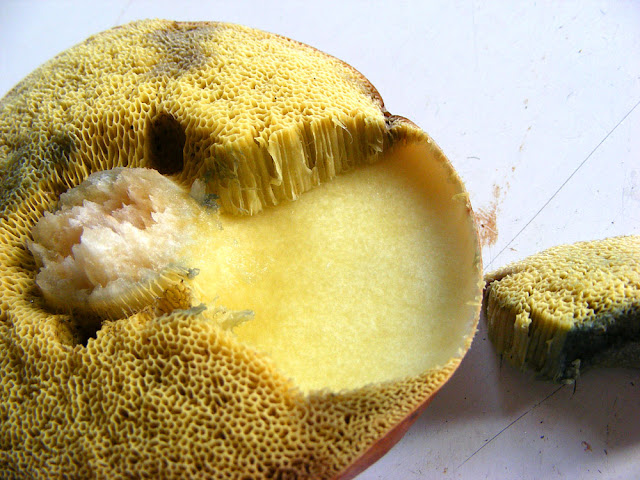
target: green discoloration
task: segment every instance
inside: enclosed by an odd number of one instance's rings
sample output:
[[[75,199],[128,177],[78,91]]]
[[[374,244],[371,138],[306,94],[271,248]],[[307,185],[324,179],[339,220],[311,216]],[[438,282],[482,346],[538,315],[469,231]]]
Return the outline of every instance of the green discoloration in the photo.
[[[218,203],[219,196],[215,194],[211,193],[206,195],[202,203],[203,206],[207,208],[212,210],[217,211],[220,207]]]
[[[153,68],[152,74],[157,75],[166,74],[177,79],[188,72],[194,72],[203,67],[211,58],[204,52],[202,46],[203,42],[210,39],[212,34],[216,29],[216,25],[194,22],[179,23],[175,22],[166,28],[156,31],[148,37],[153,45],[161,51],[159,56],[162,60]]]
[[[53,188],[57,191],[51,193],[57,196],[69,187],[62,185],[54,185],[55,172],[61,173],[68,167],[71,157],[76,150],[76,143],[69,133],[57,132],[47,141],[39,144],[34,138],[30,141],[24,140],[18,143],[0,163],[0,169],[4,173],[0,178],[0,212],[5,214],[10,205],[15,205],[45,181],[49,190]]]
[[[600,314],[592,320],[578,325],[569,332],[566,339],[558,375],[554,380],[559,381],[572,381],[576,379],[580,371],[591,366],[605,365],[611,365],[617,352],[629,345],[640,343],[640,309],[627,307]],[[640,357],[633,358],[625,357],[626,366],[640,367]]]
[[[26,182],[26,165],[29,163],[26,157],[28,155],[27,150],[24,146],[20,146],[13,151],[0,163],[3,174],[0,178],[0,189],[2,192],[0,196],[0,208],[4,209],[5,205],[11,201],[16,195],[16,193],[23,189]]]

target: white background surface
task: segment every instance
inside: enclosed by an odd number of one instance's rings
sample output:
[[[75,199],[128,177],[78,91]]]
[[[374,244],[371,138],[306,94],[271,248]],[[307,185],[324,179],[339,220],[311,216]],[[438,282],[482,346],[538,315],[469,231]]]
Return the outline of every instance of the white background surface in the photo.
[[[495,244],[484,246],[485,269],[490,270],[553,245],[640,231],[640,2],[484,2],[478,1],[398,2],[235,2],[123,1],[102,3],[71,1],[0,1],[0,96],[42,62],[94,33],[136,19],[155,17],[183,20],[217,20],[239,23],[288,36],[323,50],[353,65],[376,85],[391,112],[408,117],[432,135],[452,161],[468,186],[475,210],[497,220]],[[389,454],[359,476],[357,480],[450,478],[455,479],[640,478],[640,372],[629,370],[590,371],[580,378],[576,388],[545,383],[498,362],[481,324],[473,346],[457,372],[402,441]]]

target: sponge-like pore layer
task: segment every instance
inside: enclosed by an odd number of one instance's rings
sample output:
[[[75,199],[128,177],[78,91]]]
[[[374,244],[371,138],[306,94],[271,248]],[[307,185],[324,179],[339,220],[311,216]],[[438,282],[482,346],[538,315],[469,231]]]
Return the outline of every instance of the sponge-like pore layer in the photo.
[[[22,81],[0,103],[0,478],[218,478],[323,480],[352,478],[395,444],[459,364],[471,342],[479,314],[481,263],[469,198],[449,161],[430,137],[409,121],[389,113],[371,82],[350,66],[313,48],[273,34],[227,23],[154,21],[135,22],[99,34],[55,57]],[[162,197],[146,192],[140,204],[129,186],[113,197],[127,200],[110,206],[90,196],[67,206],[58,198],[96,172],[120,167],[150,167],[176,184],[162,186]],[[36,265],[26,245],[44,211],[84,209],[87,201],[98,205],[89,216],[131,218],[112,227],[82,224],[80,238],[73,236],[75,216],[35,229],[43,271],[38,282],[61,310],[88,310],[90,314],[52,313],[35,287]],[[85,258],[110,262],[96,273],[93,268],[78,271],[74,251],[84,250],[94,228],[115,239]],[[47,290],[45,270],[69,257],[72,264]],[[407,177],[385,160],[397,149],[405,152]],[[181,265],[194,270],[165,289],[155,287],[169,273],[184,275]],[[128,221],[137,243],[155,228],[151,241],[131,245],[122,231]],[[79,345],[77,339],[107,317],[94,337]],[[189,188],[203,221],[187,213]],[[64,230],[66,250],[59,251],[49,239]],[[385,183],[394,178],[399,189]],[[112,288],[118,295],[101,295]]]
[[[152,302],[170,285],[189,273],[181,265],[179,253],[191,240],[193,229],[190,225],[200,209],[183,189],[154,170],[139,168],[131,169],[118,168],[93,174],[83,183],[61,195],[57,212],[44,214],[32,231],[33,239],[28,245],[40,269],[36,281],[49,305],[57,309],[92,313],[104,318],[116,318],[132,312]]]
[[[486,275],[483,309],[487,319],[489,332],[498,352],[517,366],[529,367],[544,376],[557,381],[572,382],[586,366],[605,365],[640,366],[640,236],[624,236],[554,247]]]

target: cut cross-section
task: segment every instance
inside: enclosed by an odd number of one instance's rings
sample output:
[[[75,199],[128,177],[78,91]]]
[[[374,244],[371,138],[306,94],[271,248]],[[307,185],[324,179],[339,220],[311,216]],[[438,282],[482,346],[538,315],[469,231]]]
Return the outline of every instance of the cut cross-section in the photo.
[[[250,217],[222,215],[201,225],[197,242],[188,255],[189,266],[199,270],[197,282],[206,303],[216,303],[232,310],[252,310],[254,316],[234,329],[239,339],[272,356],[277,366],[305,391],[324,388],[339,390],[415,375],[445,363],[463,349],[472,321],[472,301],[477,288],[472,272],[475,253],[464,230],[464,203],[457,200],[454,184],[448,183],[443,165],[417,147],[392,151],[382,162],[356,169],[314,189],[293,202],[286,202]],[[457,318],[469,318],[469,323],[451,321]]]
[[[482,287],[480,253],[468,195],[445,155],[417,125],[388,111],[375,87],[359,72],[339,60],[293,40],[234,24],[153,20],[123,25],[92,37],[39,67],[0,102],[0,367],[3,443],[0,477],[57,478],[288,478],[322,480],[352,478],[392,447],[456,369],[471,343],[479,313]],[[96,178],[104,188],[105,198],[91,196]],[[31,243],[36,263],[24,248]]]

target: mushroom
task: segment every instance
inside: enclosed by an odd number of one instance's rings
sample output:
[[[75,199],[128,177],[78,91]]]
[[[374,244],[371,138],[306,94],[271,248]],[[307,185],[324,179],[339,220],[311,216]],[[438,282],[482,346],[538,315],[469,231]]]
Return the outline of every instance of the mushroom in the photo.
[[[527,367],[544,377],[558,382],[573,383],[584,369],[597,366],[640,366],[640,237],[631,235],[556,246],[487,274],[483,310],[487,319],[489,334],[498,352],[519,368]]]
[[[140,478],[352,478],[387,451],[399,439],[459,365],[472,340],[478,320],[482,292],[480,250],[468,196],[453,167],[432,139],[409,120],[388,113],[377,90],[357,71],[337,59],[290,39],[236,25],[155,20],[137,22],[98,34],[52,59],[23,80],[0,103],[0,417],[1,471],[14,477]]]

